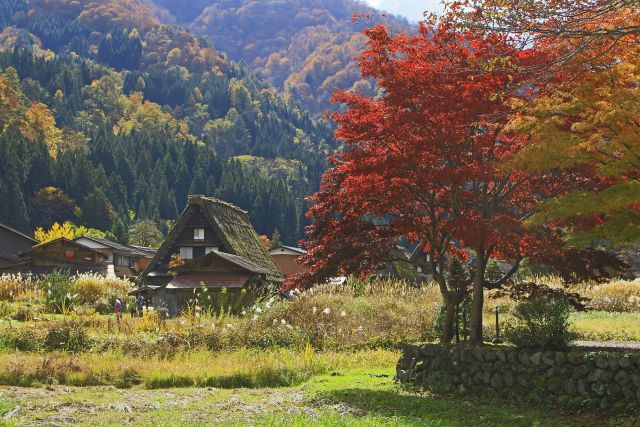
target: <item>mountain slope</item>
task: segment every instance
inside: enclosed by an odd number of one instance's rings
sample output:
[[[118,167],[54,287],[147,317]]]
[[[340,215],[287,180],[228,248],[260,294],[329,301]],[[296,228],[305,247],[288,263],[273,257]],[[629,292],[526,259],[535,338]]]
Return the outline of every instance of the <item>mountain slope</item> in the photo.
[[[37,225],[47,226],[54,220],[70,219],[124,236],[134,216],[157,221],[174,219],[189,193],[200,192],[224,198],[250,211],[260,233],[271,234],[277,227],[288,243],[294,243],[304,223],[297,221],[304,210],[302,199],[317,187],[329,153],[336,148],[331,129],[324,120],[316,120],[298,106],[286,101],[253,71],[233,61],[182,27],[159,24],[165,17],[159,9],[145,0],[8,0],[0,5],[0,71],[0,165],[0,199],[9,201],[0,208],[0,220],[26,231]],[[301,176],[286,180],[264,173],[270,161],[277,165],[284,160],[301,166],[283,169]],[[250,156],[260,159],[261,172],[251,170],[232,158],[237,156]]]
[[[225,52],[234,60],[242,60],[263,74],[268,81],[285,92],[286,96],[300,101],[315,114],[328,109],[331,95],[337,89],[354,89],[370,95],[375,94],[372,82],[363,79],[354,60],[364,46],[365,39],[361,32],[362,26],[351,21],[353,14],[365,14],[370,16],[369,22],[384,23],[397,30],[409,29],[409,23],[404,19],[383,15],[373,9],[353,0],[201,0],[189,3],[176,0],[154,0],[155,4],[165,9],[176,21],[188,26],[197,33],[210,38],[214,47]]]

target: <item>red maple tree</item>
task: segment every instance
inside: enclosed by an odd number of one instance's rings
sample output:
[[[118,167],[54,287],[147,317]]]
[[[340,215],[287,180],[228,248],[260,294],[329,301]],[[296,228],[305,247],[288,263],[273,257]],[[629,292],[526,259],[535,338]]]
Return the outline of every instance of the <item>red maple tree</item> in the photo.
[[[525,227],[524,222],[539,200],[561,192],[578,181],[579,175],[534,175],[502,168],[503,159],[517,152],[528,141],[505,132],[511,114],[513,97],[530,97],[532,90],[523,85],[527,77],[520,69],[539,60],[534,50],[518,49],[504,36],[469,29],[459,30],[442,22],[421,23],[418,35],[392,35],[383,25],[367,29],[368,44],[359,61],[363,75],[377,80],[382,94],[373,99],[351,92],[337,92],[333,101],[346,105],[346,109],[332,115],[338,126],[336,136],[345,143],[346,149],[332,157],[333,167],[325,173],[320,191],[312,197],[313,205],[308,214],[314,222],[307,230],[307,255],[302,259],[311,271],[288,281],[289,286],[307,286],[337,275],[352,274],[369,275],[385,262],[392,247],[401,237],[420,244],[429,255],[430,273],[438,285],[447,308],[441,341],[448,342],[453,338],[453,320],[459,292],[455,292],[444,273],[448,258],[470,256],[473,273],[473,299],[471,317],[471,341],[476,344],[482,342],[483,289],[499,287],[515,273],[522,258],[543,251],[559,251],[558,236],[547,229]],[[513,261],[513,268],[496,282],[487,281],[484,273],[490,257]]]

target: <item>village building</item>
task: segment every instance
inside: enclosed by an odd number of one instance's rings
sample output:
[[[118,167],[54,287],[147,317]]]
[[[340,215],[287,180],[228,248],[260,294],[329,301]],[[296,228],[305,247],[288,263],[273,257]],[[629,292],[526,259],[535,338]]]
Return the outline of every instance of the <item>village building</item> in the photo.
[[[416,265],[411,260],[409,255],[403,247],[395,246],[389,251],[389,258],[385,263],[383,267],[374,274],[375,277],[383,279],[385,278],[404,281],[408,283],[417,283],[421,281],[421,278],[417,271]]]
[[[0,273],[20,273],[25,275],[30,274],[37,276],[51,273],[56,270],[68,270],[71,274],[82,273],[105,273],[108,256],[97,250],[65,238],[59,238],[54,240],[38,244],[18,254],[19,262],[0,269]]]
[[[18,254],[28,250],[34,245],[38,243],[36,240],[22,233],[7,226],[0,224],[0,268],[6,267],[20,262]]]
[[[189,196],[187,206],[178,219],[149,265],[142,274],[142,286],[139,291],[152,300],[154,306],[167,309],[169,314],[173,316],[186,309],[196,290],[205,287],[213,297],[223,288],[232,293],[238,294],[245,290],[244,294],[265,289],[270,285],[282,281],[282,276],[250,222],[247,212],[229,203],[216,199],[199,195]]]
[[[283,275],[288,276],[306,272],[307,268],[298,261],[298,258],[307,253],[304,249],[288,246],[280,245],[271,249],[270,254],[274,262],[277,266],[279,270]]]
[[[113,265],[115,275],[122,277],[137,277],[143,270],[147,268],[151,260],[155,254],[155,250],[148,248],[138,248],[131,246],[121,244],[105,239],[88,236],[83,236],[74,240],[83,245],[97,250],[109,256],[107,262]]]

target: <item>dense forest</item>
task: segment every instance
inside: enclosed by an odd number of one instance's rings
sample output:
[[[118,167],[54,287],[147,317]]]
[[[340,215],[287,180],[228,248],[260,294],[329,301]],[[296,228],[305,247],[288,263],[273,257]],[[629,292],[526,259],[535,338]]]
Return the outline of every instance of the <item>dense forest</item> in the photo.
[[[256,227],[261,234],[272,235],[277,228],[285,243],[296,243],[304,226],[305,197],[318,188],[328,154],[337,148],[329,122],[314,117],[293,101],[284,98],[256,73],[180,26],[161,24],[172,18],[144,0],[82,1],[54,0],[6,0],[0,4],[0,160],[0,222],[30,233],[35,227],[49,227],[53,222],[66,220],[112,233],[118,240],[126,241],[129,228],[137,221],[151,219],[164,230],[184,206],[188,193],[201,193],[220,197],[247,209]]]
[[[210,38],[215,48],[225,52],[234,60],[243,60],[253,68],[260,71],[270,83],[284,91],[285,95],[301,102],[311,111],[316,113],[323,112],[329,107],[330,98],[336,89],[352,89],[368,95],[375,94],[375,85],[371,79],[364,79],[354,58],[363,50],[366,39],[361,32],[364,24],[383,23],[395,30],[407,30],[410,24],[404,19],[382,14],[359,1],[347,0],[201,0],[187,2],[172,0],[153,0],[154,4],[163,8],[167,12],[158,14],[163,20],[171,19],[190,28],[196,33]],[[359,23],[351,21],[354,15],[367,15]]]

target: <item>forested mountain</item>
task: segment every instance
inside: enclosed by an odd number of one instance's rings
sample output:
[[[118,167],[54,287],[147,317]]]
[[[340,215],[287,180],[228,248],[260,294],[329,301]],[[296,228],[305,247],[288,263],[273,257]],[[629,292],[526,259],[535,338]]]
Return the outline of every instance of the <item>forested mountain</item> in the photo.
[[[233,61],[205,41],[180,27],[160,23],[172,18],[145,0],[3,0],[0,4],[0,196],[0,221],[25,231],[65,219],[113,233],[125,242],[130,224],[145,217],[161,225],[176,217],[189,193],[203,193],[223,198],[248,210],[259,232],[270,236],[277,227],[286,243],[294,243],[301,233],[304,197],[317,187],[329,152],[337,148],[329,125],[279,95],[272,87],[246,66]],[[271,164],[278,166],[276,177],[269,172]]]
[[[320,113],[329,108],[329,101],[335,89],[354,89],[366,94],[374,94],[374,82],[362,78],[354,58],[363,50],[365,38],[361,33],[362,24],[352,23],[353,14],[368,15],[367,22],[384,23],[396,30],[403,30],[410,27],[406,20],[382,14],[358,1],[350,0],[196,0],[189,2],[177,0],[152,0],[168,13],[158,14],[165,21],[168,16],[181,24],[189,26],[196,33],[210,38],[215,48],[225,52],[234,60],[243,60],[252,68],[260,71],[268,81],[285,92],[287,96],[302,102],[311,112]]]

